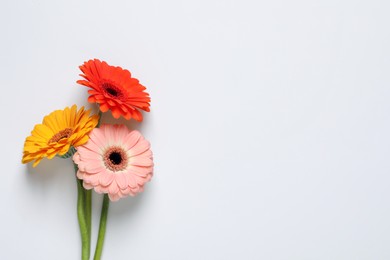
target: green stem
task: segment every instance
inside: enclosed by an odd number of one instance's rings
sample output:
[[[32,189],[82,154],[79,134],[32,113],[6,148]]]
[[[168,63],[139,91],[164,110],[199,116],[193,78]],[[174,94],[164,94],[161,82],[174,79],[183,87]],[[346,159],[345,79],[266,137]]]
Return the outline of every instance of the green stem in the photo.
[[[90,254],[90,230],[88,227],[87,217],[86,210],[86,194],[82,184],[82,180],[77,179],[78,196],[77,201],[77,212],[79,225],[80,229],[82,244],[82,260],[89,260]],[[76,164],[74,166],[76,173],[78,169],[78,168]]]
[[[82,180],[77,180],[78,188],[78,194],[77,207],[78,219],[79,223],[82,242],[82,260],[87,260],[89,259],[90,249],[90,244],[88,228],[85,211],[85,195],[84,190],[82,186]]]
[[[92,213],[92,190],[86,190],[83,188],[85,195],[85,209],[86,221],[88,233],[88,238],[90,244],[91,238],[91,231]],[[89,249],[90,251],[90,248]]]
[[[109,205],[109,199],[107,194],[105,194],[103,200],[102,208],[101,213],[99,229],[98,238],[95,251],[94,260],[100,260],[102,252],[104,240],[105,235],[107,218]]]
[[[99,127],[101,123],[102,115],[102,111],[101,113],[100,108],[97,109],[99,109],[98,116],[99,116],[98,123],[96,127],[96,128],[100,128]]]

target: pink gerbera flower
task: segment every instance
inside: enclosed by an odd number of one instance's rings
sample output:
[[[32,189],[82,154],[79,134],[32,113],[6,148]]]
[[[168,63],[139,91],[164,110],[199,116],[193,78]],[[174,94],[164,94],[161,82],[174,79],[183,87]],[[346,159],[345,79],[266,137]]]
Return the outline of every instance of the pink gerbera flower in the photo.
[[[133,196],[139,192],[143,191],[144,184],[150,180],[153,174],[153,157],[149,142],[136,130],[130,131],[125,125],[108,125],[107,124],[92,130],[89,140],[86,144],[78,147],[76,152],[73,157],[74,162],[78,165],[77,177],[83,180],[83,186],[87,189],[93,189],[99,193],[107,193],[111,201],[115,201],[128,195]]]

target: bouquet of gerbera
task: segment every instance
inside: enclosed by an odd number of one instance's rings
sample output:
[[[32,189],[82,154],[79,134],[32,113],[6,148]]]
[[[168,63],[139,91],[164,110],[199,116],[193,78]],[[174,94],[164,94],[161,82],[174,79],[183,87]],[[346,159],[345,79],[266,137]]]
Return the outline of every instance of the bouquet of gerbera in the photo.
[[[94,258],[96,260],[101,258],[106,226],[109,201],[116,201],[129,195],[133,196],[142,191],[146,182],[150,181],[153,174],[153,157],[149,142],[138,131],[129,129],[123,124],[112,125],[108,124],[101,124],[102,113],[110,111],[116,120],[121,116],[128,120],[134,119],[140,122],[143,118],[140,110],[149,111],[150,103],[149,94],[145,92],[145,88],[137,79],[132,77],[130,72],[120,67],[109,66],[106,62],[95,59],[87,62],[80,66],[83,79],[76,82],[89,88],[88,102],[95,103],[99,106],[99,115],[91,115],[90,110],[85,110],[83,106],[78,110],[76,105],[61,110],[57,110],[44,117],[42,123],[35,126],[30,135],[25,140],[22,163],[34,161],[33,166],[37,166],[43,158],[51,159],[55,156],[73,159],[78,188],[77,210],[82,244],[82,260],[90,259],[91,235],[91,214],[92,188],[98,193],[104,194],[98,236]]]

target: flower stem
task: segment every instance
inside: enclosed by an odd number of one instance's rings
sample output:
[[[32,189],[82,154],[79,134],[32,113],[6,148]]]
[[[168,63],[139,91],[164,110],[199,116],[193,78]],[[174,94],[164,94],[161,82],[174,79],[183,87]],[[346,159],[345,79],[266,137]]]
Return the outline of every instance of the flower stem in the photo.
[[[98,110],[99,108],[98,117],[99,115],[98,123],[96,127],[97,128],[99,128],[101,123],[102,115],[102,113],[99,107]]]
[[[87,217],[86,210],[86,191],[83,187],[82,184],[82,180],[76,179],[77,181],[78,194],[77,203],[77,212],[80,230],[82,243],[82,260],[89,260],[90,254],[90,230],[88,227]],[[78,168],[76,164],[74,166],[76,173],[78,169]]]
[[[101,213],[99,229],[98,238],[95,251],[94,260],[100,260],[102,252],[104,240],[105,235],[107,218],[109,205],[109,199],[107,194],[105,194],[103,200],[102,208]]]
[[[86,221],[88,233],[89,248],[90,246],[91,236],[91,231],[92,213],[92,190],[87,190],[83,188],[85,195],[85,209]],[[89,249],[90,252],[90,247]]]

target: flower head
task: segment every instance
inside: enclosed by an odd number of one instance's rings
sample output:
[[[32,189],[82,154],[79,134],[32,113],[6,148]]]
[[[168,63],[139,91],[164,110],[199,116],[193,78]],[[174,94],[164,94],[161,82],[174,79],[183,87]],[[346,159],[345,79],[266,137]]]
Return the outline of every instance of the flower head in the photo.
[[[42,124],[36,125],[32,131],[30,136],[26,138],[24,146],[23,157],[22,162],[25,163],[35,160],[33,167],[34,167],[44,158],[52,159],[56,155],[62,156],[68,152],[71,146],[76,147],[88,142],[88,135],[93,128],[98,124],[98,115],[89,116],[91,110],[85,111],[83,106],[78,112],[76,104],[70,108],[68,107],[63,110],[57,110],[44,117]]]
[[[99,193],[107,193],[111,201],[115,201],[127,196],[134,196],[139,192],[143,191],[144,184],[150,180],[153,174],[153,157],[150,148],[150,143],[136,130],[130,131],[125,125],[109,125],[105,124],[98,128],[96,128],[91,132],[89,141],[84,145],[80,146],[73,157],[74,162],[78,165],[77,177],[83,180],[83,186],[87,189],[93,189]]]
[[[100,110],[104,112],[111,110],[113,117],[118,119],[121,115],[128,120],[132,118],[138,121],[142,121],[143,117],[139,109],[149,112],[150,103],[150,98],[148,93],[144,92],[145,88],[136,78],[132,78],[130,72],[120,67],[110,66],[106,62],[96,59],[85,62],[79,67],[84,74],[79,74],[86,80],[78,80],[77,83],[91,88],[88,92],[90,95],[88,99],[89,103],[96,103],[100,105]]]

